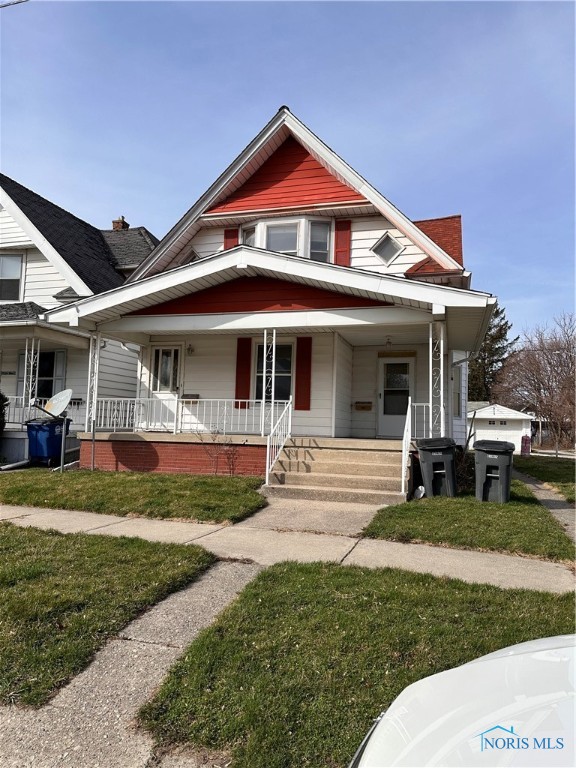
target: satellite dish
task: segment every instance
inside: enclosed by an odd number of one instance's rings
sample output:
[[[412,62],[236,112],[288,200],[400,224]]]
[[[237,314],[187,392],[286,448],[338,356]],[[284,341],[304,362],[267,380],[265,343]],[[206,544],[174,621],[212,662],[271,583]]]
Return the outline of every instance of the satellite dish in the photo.
[[[72,389],[65,389],[55,394],[45,405],[45,406],[40,409],[54,417],[58,416],[64,411],[68,405],[72,396]]]

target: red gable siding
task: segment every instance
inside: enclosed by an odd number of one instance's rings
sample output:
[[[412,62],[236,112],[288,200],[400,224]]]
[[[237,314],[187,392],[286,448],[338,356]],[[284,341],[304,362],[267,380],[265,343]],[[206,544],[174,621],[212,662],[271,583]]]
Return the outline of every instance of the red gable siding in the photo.
[[[235,211],[271,209],[350,201],[366,201],[363,196],[339,181],[311,156],[305,148],[290,136],[276,151],[252,176],[244,185],[225,200],[206,212],[211,214]]]
[[[244,312],[291,311],[390,306],[386,303],[360,297],[356,297],[301,284],[261,277],[248,277],[237,279],[227,283],[144,309],[136,310],[130,315],[147,315],[214,314]]]

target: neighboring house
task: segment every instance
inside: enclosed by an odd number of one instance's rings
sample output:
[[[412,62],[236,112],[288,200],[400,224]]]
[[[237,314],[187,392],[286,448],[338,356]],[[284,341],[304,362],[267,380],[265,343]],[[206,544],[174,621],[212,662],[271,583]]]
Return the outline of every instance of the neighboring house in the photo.
[[[47,313],[49,323],[95,334],[94,349],[99,334],[110,334],[141,346],[138,400],[112,400],[98,383],[90,393],[99,430],[132,429],[135,436],[99,434],[97,461],[106,468],[207,469],[201,458],[207,433],[234,435],[234,466],[220,471],[264,472],[268,442],[270,467],[285,436],[310,438],[319,446],[324,438],[391,438],[401,445],[413,436],[448,435],[465,442],[467,359],[482,343],[495,301],[490,294],[470,290],[470,274],[463,266],[460,216],[412,222],[320,140],[287,109],[283,107],[162,240],[123,285]]]
[[[495,440],[511,442],[515,447],[515,453],[520,454],[523,436],[531,437],[532,416],[495,403],[479,402],[468,402],[468,429],[474,432],[473,441],[484,440]]]
[[[0,450],[0,459],[17,460],[24,457],[26,448],[24,421],[40,413],[28,405],[33,397],[43,402],[65,387],[74,390],[69,412],[73,430],[85,429],[90,340],[91,334],[84,329],[53,326],[44,319],[45,310],[67,305],[81,297],[88,297],[120,286],[157,244],[158,240],[142,227],[130,229],[123,218],[116,220],[111,230],[101,231],[76,217],[4,175],[0,173],[0,390],[9,397],[7,427]],[[101,391],[112,397],[128,397],[136,394],[137,347],[130,349],[109,337],[101,351]]]

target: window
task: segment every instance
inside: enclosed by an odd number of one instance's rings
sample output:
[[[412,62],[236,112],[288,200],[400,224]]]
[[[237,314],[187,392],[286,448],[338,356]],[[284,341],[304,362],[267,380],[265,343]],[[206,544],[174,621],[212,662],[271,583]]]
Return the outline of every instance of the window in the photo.
[[[179,354],[180,350],[177,348],[156,348],[153,350],[152,371],[152,392],[176,392],[178,388],[179,370]]]
[[[292,224],[276,225],[266,225],[266,249],[294,256],[298,255],[298,230],[299,226],[296,222]]]
[[[243,230],[243,235],[242,240],[243,244],[250,246],[255,246],[256,228],[254,227],[250,227]]]
[[[18,301],[20,298],[20,284],[22,264],[22,257],[15,255],[0,255],[0,301]]]
[[[385,265],[390,265],[395,259],[405,248],[393,237],[387,232],[383,237],[378,240],[376,244],[372,247],[372,251],[378,255]]]
[[[495,420],[490,420],[489,419],[488,423],[491,427],[492,426],[496,424]]]
[[[326,222],[310,221],[310,259],[315,261],[326,262],[330,262],[330,224]]]
[[[302,218],[271,222],[270,220],[253,223],[243,229],[241,239],[243,244],[267,249],[276,252],[309,259],[320,262],[328,263],[332,262],[331,249],[331,233],[332,225],[331,221]]]
[[[505,420],[500,420],[499,424],[500,426],[504,426],[507,425],[507,421]]]
[[[49,399],[55,394],[65,388],[66,356],[66,350],[40,352],[38,360],[37,377],[37,397],[43,399]],[[18,368],[17,395],[20,396],[24,394],[25,356],[25,352],[19,353]]]
[[[292,368],[293,348],[292,344],[280,344],[276,346],[274,389],[274,399],[287,401],[290,397],[292,390]],[[260,344],[257,348],[256,363],[255,394],[255,399],[260,400],[262,397],[264,374],[264,346]],[[266,400],[271,400],[271,381],[266,381]]]

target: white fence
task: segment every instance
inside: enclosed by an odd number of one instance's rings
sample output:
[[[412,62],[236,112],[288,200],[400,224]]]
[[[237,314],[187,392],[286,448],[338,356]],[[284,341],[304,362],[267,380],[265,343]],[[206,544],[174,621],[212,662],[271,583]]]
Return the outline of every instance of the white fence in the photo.
[[[268,435],[289,403],[285,401],[279,401],[263,403],[259,400],[241,400],[181,399],[174,397],[163,398],[98,398],[96,405],[95,426],[97,430],[112,431],[163,431],[180,433],[254,434],[264,436]]]

